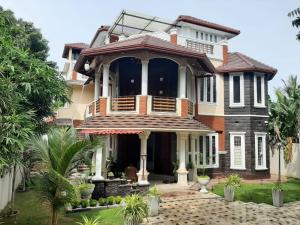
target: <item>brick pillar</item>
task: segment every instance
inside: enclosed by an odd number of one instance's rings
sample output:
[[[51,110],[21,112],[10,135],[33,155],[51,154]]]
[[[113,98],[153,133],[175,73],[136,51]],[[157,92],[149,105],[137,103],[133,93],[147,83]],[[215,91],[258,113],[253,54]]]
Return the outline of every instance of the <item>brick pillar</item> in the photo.
[[[228,45],[226,44],[224,44],[222,45],[223,49],[223,65],[227,64],[228,62]]]
[[[107,114],[107,98],[103,97],[100,97],[100,115],[102,116],[106,116]]]
[[[181,117],[187,117],[188,115],[188,99],[181,99]]]
[[[73,70],[72,73],[72,80],[77,80],[77,72]]]
[[[170,30],[170,42],[174,44],[177,44],[177,32],[176,28],[174,28]]]
[[[147,113],[147,104],[148,96],[139,96],[139,115],[146,115]]]

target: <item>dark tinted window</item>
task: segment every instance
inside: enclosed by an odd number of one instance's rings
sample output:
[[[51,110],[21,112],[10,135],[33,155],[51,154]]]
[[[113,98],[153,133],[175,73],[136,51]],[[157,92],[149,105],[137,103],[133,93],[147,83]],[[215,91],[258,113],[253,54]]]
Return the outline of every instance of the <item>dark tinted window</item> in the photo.
[[[234,99],[234,103],[239,103],[240,101],[240,76],[233,76],[233,89]]]
[[[256,81],[257,81],[256,83],[257,97],[257,103],[261,103],[262,101],[262,95],[261,91],[262,93],[261,84],[262,80],[260,76],[257,76]]]

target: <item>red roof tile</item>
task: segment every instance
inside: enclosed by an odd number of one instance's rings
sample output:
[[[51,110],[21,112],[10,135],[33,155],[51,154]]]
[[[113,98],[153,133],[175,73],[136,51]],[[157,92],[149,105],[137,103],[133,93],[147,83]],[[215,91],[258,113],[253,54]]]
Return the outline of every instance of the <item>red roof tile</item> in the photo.
[[[277,73],[277,69],[274,68],[256,60],[250,57],[238,52],[233,52],[235,53],[229,53],[228,58],[228,63],[224,65],[217,67],[217,71],[221,73],[230,72],[244,72],[248,71],[261,72],[267,73],[273,76]]]
[[[210,22],[200,19],[190,16],[184,15],[180,15],[177,19],[175,23],[177,23],[181,21],[194,24],[197,25],[206,27],[222,31],[233,34],[237,35],[240,34],[240,31],[232,28],[221,25],[214,23]]]
[[[85,43],[68,43],[66,44],[65,44],[62,57],[65,58],[69,57],[68,56],[68,52],[70,48],[79,49],[84,49],[89,47],[89,45]]]
[[[212,132],[212,130],[205,125],[198,121],[193,119],[187,118],[178,117],[170,116],[148,116],[136,115],[115,115],[111,116],[104,116],[94,117],[90,119],[83,122],[78,129],[87,130],[87,129],[98,130],[105,130],[106,132],[110,130],[132,130],[137,131],[142,130],[171,131],[188,131],[201,132],[199,131],[208,132]]]

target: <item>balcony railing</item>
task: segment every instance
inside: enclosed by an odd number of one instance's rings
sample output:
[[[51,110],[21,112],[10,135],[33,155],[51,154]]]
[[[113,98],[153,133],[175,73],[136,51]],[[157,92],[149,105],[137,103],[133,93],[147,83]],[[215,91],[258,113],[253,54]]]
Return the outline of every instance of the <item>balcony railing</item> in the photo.
[[[87,118],[93,116],[94,116],[100,113],[100,99],[97,100],[92,102],[88,104],[85,112],[85,117]]]
[[[121,97],[112,97],[111,100],[111,111],[135,111],[136,109],[136,96],[123,96]]]
[[[170,97],[159,97],[153,96],[152,99],[152,111],[157,112],[176,112],[176,98]]]

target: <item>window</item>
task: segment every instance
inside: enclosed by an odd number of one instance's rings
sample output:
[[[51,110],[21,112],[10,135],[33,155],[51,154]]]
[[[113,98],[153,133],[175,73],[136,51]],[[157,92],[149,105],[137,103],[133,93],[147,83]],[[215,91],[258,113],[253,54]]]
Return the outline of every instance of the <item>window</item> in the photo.
[[[208,34],[205,34],[205,40],[208,41]]]
[[[213,36],[214,35],[210,34],[210,42],[213,42]]]
[[[230,107],[243,107],[244,105],[244,78],[243,74],[230,74],[230,81],[229,79],[230,87],[229,91],[230,99]]]
[[[204,39],[204,35],[201,31],[201,39],[203,40]]]
[[[209,134],[205,136],[199,136],[199,151],[197,155],[199,155],[199,159],[198,166],[203,166],[208,168],[211,167],[215,168],[218,167],[218,134],[216,133],[212,133],[214,134]]]
[[[229,132],[230,134],[230,169],[235,169],[242,170],[246,169],[245,164],[245,132]]]
[[[217,43],[217,35],[214,35],[214,42]]]
[[[260,132],[254,132],[255,136],[255,169],[258,170],[263,170],[267,169],[266,162],[266,133]]]
[[[255,74],[254,77],[254,107],[265,107],[265,87],[264,76],[261,74]]]
[[[198,91],[198,99],[200,99],[200,102],[215,103],[217,102],[217,93],[216,88],[217,90],[216,79],[216,75],[209,77],[205,77],[199,78],[198,83],[199,90]]]
[[[196,32],[196,38],[198,39],[199,38],[199,34],[197,30]]]

